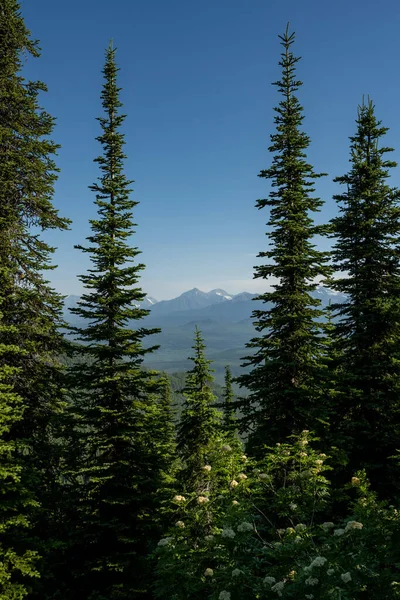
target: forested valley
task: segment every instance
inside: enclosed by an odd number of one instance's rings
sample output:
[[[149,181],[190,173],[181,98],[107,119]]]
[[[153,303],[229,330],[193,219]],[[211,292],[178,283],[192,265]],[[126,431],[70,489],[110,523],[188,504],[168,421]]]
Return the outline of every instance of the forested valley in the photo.
[[[214,385],[213,368],[201,330],[194,327],[192,348],[188,347],[191,367],[184,376],[170,376],[142,364],[157,348],[151,341],[160,329],[142,324],[150,309],[139,306],[146,295],[139,282],[144,268],[135,241],[135,200],[131,199],[134,173],[125,173],[124,109],[120,97],[124,77],[113,42],[106,49],[99,105],[92,110],[99,126],[96,182],[89,181],[97,213],[86,240],[76,239],[75,255],[87,253],[92,267],[79,275],[84,291],[72,312],[80,319],[76,326],[63,321],[63,298],[46,279],[56,263],[57,251],[46,240],[46,232],[74,227],[53,205],[58,143],[52,140],[55,118],[44,110],[46,83],[24,79],[24,60],[40,55],[38,44],[26,27],[18,0],[0,0],[0,598],[4,600],[235,600],[274,599],[390,600],[400,598],[400,192],[389,181],[397,165],[385,140],[387,131],[371,98],[360,100],[350,141],[348,171],[334,179],[342,192],[334,196],[338,215],[322,226],[314,220],[324,204],[315,191],[322,175],[307,160],[310,139],[303,129],[301,63],[295,52],[295,35],[288,25],[276,46],[281,75],[272,89],[277,98],[266,168],[258,176],[266,180],[266,197],[255,202],[267,237],[253,275],[266,283],[252,316],[256,333],[243,350],[243,373],[234,377],[226,364],[224,387]],[[337,293],[338,302],[323,307],[313,292],[321,284]],[[315,238],[330,239],[332,250],[321,251]]]

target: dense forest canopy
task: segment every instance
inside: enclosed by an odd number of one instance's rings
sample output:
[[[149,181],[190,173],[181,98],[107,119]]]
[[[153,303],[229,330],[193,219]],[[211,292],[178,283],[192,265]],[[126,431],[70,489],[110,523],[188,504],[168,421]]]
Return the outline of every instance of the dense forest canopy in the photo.
[[[194,326],[192,347],[187,350],[190,367],[186,373],[167,374],[143,363],[157,348],[158,325],[145,326],[152,306],[143,307],[141,250],[135,245],[137,201],[132,199],[132,173],[126,173],[125,126],[116,49],[112,42],[106,49],[99,106],[92,108],[99,126],[96,182],[88,182],[96,209],[86,241],[77,239],[75,252],[89,255],[90,268],[79,276],[85,291],[71,312],[80,319],[69,325],[63,318],[63,300],[46,279],[57,251],[44,238],[48,230],[62,231],[74,226],[53,207],[57,145],[53,140],[54,118],[43,109],[45,83],[24,79],[23,56],[40,57],[39,48],[26,27],[18,0],[0,0],[0,598],[4,600],[134,600],[240,600],[273,599],[391,600],[400,597],[400,193],[389,180],[397,165],[384,141],[387,132],[371,99],[361,100],[350,142],[348,172],[335,178],[343,192],[334,196],[339,214],[323,225],[315,219],[324,202],[316,193],[319,177],[307,155],[312,141],[305,130],[300,58],[295,53],[295,35],[289,26],[279,38],[281,79],[274,83],[277,102],[267,165],[258,176],[270,181],[269,191],[255,205],[261,211],[260,228],[268,214],[267,235],[253,276],[266,282],[275,281],[271,290],[258,296],[252,318],[256,333],[243,350],[241,375],[233,377],[230,365],[225,366],[224,386],[217,384],[201,328]],[[324,306],[315,291],[321,283],[336,292],[336,302]],[[315,242],[317,236],[331,240],[332,251],[320,251]]]

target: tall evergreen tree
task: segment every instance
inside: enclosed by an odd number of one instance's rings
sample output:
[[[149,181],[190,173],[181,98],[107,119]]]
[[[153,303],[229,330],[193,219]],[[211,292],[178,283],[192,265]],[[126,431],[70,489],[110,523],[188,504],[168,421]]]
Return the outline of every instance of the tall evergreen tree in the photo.
[[[236,412],[234,406],[234,401],[235,395],[233,389],[233,380],[230,368],[229,366],[225,366],[225,376],[224,381],[223,398],[221,406],[223,415],[223,426],[225,431],[230,433],[234,433],[237,429],[238,425],[237,424]]]
[[[57,171],[54,159],[58,146],[48,139],[54,127],[54,119],[39,106],[38,95],[46,90],[44,83],[25,80],[21,73],[24,56],[39,57],[38,46],[25,26],[17,0],[2,0],[0,10],[0,296],[1,323],[0,334],[0,367],[2,382],[2,412],[6,424],[1,433],[0,444],[11,451],[2,454],[0,470],[10,474],[0,483],[1,511],[18,512],[24,501],[10,491],[17,481],[31,498],[27,517],[31,525],[28,542],[21,529],[15,529],[16,541],[21,548],[39,549],[42,554],[46,551],[44,539],[51,537],[51,527],[57,517],[57,501],[59,473],[59,450],[55,441],[59,433],[59,416],[62,410],[62,370],[55,358],[63,349],[63,339],[60,332],[62,299],[49,285],[44,275],[52,267],[50,260],[54,249],[46,243],[38,232],[49,229],[67,229],[68,221],[59,216],[52,202]],[[7,558],[0,556],[0,562],[7,565]],[[11,475],[13,462],[15,466],[15,478]],[[9,598],[4,590],[2,597]]]
[[[272,181],[272,188],[268,199],[258,200],[256,206],[260,209],[268,207],[270,211],[269,227],[270,250],[260,252],[257,256],[270,261],[255,267],[255,277],[274,281],[273,290],[256,297],[265,304],[265,308],[253,312],[255,328],[262,335],[251,340],[247,347],[255,352],[246,358],[246,366],[252,366],[251,372],[240,377],[237,381],[249,390],[250,394],[243,407],[244,416],[243,427],[250,430],[249,446],[255,448],[275,442],[304,429],[315,429],[324,416],[320,380],[322,346],[320,301],[312,297],[311,293],[316,287],[316,279],[329,274],[326,254],[317,250],[313,243],[314,236],[325,233],[325,226],[314,225],[313,216],[322,207],[322,201],[312,196],[314,189],[314,180],[321,177],[306,160],[306,150],[310,143],[309,137],[302,131],[303,111],[296,94],[302,83],[296,79],[296,65],[300,58],[294,56],[291,49],[295,37],[287,28],[285,34],[280,37],[283,48],[280,64],[282,71],[281,80],[275,83],[282,96],[275,115],[276,132],[271,137],[270,152],[274,154],[271,167],[262,171],[259,176]]]
[[[209,384],[213,381],[210,366],[211,361],[205,358],[205,345],[200,331],[196,326],[194,343],[192,347],[194,351],[194,356],[188,358],[193,362],[193,368],[187,373],[186,384],[182,391],[185,400],[177,434],[178,440],[177,448],[184,463],[183,479],[195,485],[198,477],[202,480],[201,470],[207,461],[207,453],[209,445],[221,428],[221,414],[214,406],[216,399]]]
[[[373,103],[369,101],[358,108],[357,132],[351,139],[350,157],[351,167],[347,174],[334,180],[347,187],[343,193],[335,196],[340,209],[339,216],[332,221],[336,240],[333,252],[334,266],[339,276],[328,281],[331,288],[346,295],[347,301],[332,306],[336,319],[333,331],[333,347],[335,351],[337,395],[333,425],[335,440],[348,453],[350,471],[365,467],[373,484],[386,494],[394,463],[387,458],[400,449],[400,207],[400,191],[388,185],[389,170],[397,165],[386,156],[393,150],[382,143],[387,130],[376,117]],[[398,470],[391,475],[398,481]]]
[[[37,553],[30,548],[27,544],[20,541],[27,537],[24,530],[32,526],[28,518],[36,504],[33,497],[23,480],[22,473],[22,465],[18,455],[21,447],[16,440],[11,437],[10,433],[17,422],[22,420],[24,407],[22,398],[13,391],[12,379],[19,373],[19,369],[3,363],[3,358],[11,362],[14,354],[20,353],[20,348],[1,342],[0,347],[0,484],[1,497],[0,508],[0,597],[9,600],[17,598],[22,600],[28,593],[29,587],[28,578],[37,576]],[[6,336],[11,330],[1,323],[2,316],[0,312],[0,335]]]
[[[101,172],[98,182],[91,186],[96,195],[98,218],[91,220],[92,235],[88,237],[89,245],[80,249],[91,256],[92,266],[87,274],[79,276],[86,289],[74,313],[85,319],[88,324],[73,329],[82,345],[81,350],[86,360],[72,368],[74,407],[78,425],[77,430],[84,455],[76,479],[83,482],[79,512],[77,544],[73,553],[75,562],[75,579],[70,586],[72,595],[79,590],[80,597],[95,600],[131,599],[145,596],[146,553],[149,543],[149,515],[156,510],[154,494],[161,476],[155,455],[149,456],[152,432],[149,428],[155,395],[160,387],[153,373],[142,369],[143,357],[154,350],[155,346],[145,348],[142,341],[159,330],[140,327],[140,321],[150,312],[137,306],[146,297],[139,285],[139,277],[144,265],[136,261],[140,251],[128,243],[133,231],[132,211],[138,203],[130,198],[130,183],[123,172],[124,154],[124,136],[120,130],[126,115],[121,115],[115,49],[110,45],[106,52],[103,89],[101,95],[105,116],[99,119],[102,131],[98,139],[104,152],[96,160]],[[130,329],[128,322],[138,323],[137,329]]]

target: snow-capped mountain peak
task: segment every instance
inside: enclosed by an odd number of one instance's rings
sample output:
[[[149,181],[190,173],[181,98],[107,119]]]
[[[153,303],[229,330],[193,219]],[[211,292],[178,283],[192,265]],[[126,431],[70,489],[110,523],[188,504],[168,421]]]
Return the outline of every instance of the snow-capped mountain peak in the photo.
[[[225,290],[221,289],[212,289],[208,294],[210,295],[219,296],[219,297],[224,299],[225,300],[231,300],[233,296],[227,293]]]

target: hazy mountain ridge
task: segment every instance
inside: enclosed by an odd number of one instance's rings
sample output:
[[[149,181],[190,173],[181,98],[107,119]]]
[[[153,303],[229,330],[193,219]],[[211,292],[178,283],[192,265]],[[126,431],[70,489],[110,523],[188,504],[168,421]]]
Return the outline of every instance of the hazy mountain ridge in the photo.
[[[207,346],[207,356],[212,359],[218,381],[222,381],[224,366],[229,363],[235,376],[240,373],[243,357],[250,353],[245,344],[256,334],[251,317],[253,310],[266,307],[263,303],[254,299],[258,295],[245,292],[232,295],[221,289],[216,289],[204,293],[196,287],[173,299],[159,302],[148,295],[140,306],[151,309],[150,314],[141,321],[141,325],[161,328],[161,333],[153,336],[148,341],[148,345],[159,344],[161,349],[146,357],[145,364],[150,367],[168,372],[183,371],[192,367],[187,357],[191,355],[195,325],[201,329]],[[322,308],[333,302],[342,302],[345,297],[319,285],[312,295],[321,300]],[[76,324],[81,321],[67,309],[75,305],[80,296],[67,296],[65,303],[64,317],[70,324]],[[138,326],[135,322],[131,326]]]

